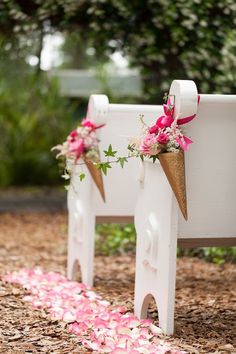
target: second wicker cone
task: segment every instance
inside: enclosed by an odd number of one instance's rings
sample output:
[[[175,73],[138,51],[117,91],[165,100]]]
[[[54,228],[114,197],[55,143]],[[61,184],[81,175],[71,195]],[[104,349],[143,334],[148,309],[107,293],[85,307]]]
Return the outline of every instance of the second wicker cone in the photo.
[[[105,202],[105,192],[104,187],[102,174],[101,170],[97,168],[97,167],[92,161],[85,158],[84,161],[88,169],[91,176],[99,191],[104,202]]]
[[[185,162],[184,153],[181,149],[178,153],[172,152],[163,153],[159,154],[159,160],[162,167],[171,187],[176,198],[180,209],[186,221],[188,217],[187,210],[186,184],[185,171]]]

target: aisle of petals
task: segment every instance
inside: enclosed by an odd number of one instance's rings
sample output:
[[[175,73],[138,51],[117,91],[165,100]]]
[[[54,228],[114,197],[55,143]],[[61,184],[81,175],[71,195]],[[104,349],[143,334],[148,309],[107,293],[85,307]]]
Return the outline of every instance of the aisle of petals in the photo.
[[[173,349],[166,343],[162,340],[158,338],[158,331],[160,334],[160,329],[151,324],[150,320],[138,320],[132,313],[126,313],[125,307],[120,307],[112,308],[109,302],[102,300],[102,298],[83,284],[67,280],[64,276],[53,272],[45,273],[39,268],[31,270],[27,269],[23,269],[17,272],[7,273],[2,279],[7,282],[21,284],[27,291],[29,295],[25,296],[24,300],[30,302],[33,308],[46,308],[51,318],[68,323],[68,330],[73,333],[79,336],[83,345],[97,353],[128,354],[162,354],[166,353],[173,354],[183,354],[184,352],[177,349]]]

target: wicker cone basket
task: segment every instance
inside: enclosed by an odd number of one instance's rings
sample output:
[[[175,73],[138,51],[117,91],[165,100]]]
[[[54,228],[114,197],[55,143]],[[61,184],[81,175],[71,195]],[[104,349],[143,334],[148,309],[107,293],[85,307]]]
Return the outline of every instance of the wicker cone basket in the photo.
[[[186,221],[188,217],[187,214],[187,204],[186,189],[185,166],[185,162],[184,153],[181,149],[178,153],[171,152],[159,154],[159,160],[162,167],[171,187],[176,198],[180,209]]]
[[[90,174],[98,189],[104,202],[105,202],[105,192],[104,187],[102,174],[101,170],[100,170],[94,165],[92,161],[85,159],[84,160],[84,161],[90,173]]]

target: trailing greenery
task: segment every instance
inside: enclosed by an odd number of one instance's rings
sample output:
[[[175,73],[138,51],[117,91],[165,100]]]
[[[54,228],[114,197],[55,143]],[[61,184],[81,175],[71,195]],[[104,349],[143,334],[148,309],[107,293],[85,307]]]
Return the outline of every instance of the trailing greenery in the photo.
[[[123,226],[116,224],[103,224],[97,225],[96,232],[96,254],[109,255],[129,253],[135,253],[136,237],[135,228],[133,224],[128,224]],[[236,263],[236,247],[210,247],[206,248],[197,248],[193,249],[185,250],[178,248],[178,257],[187,256],[196,257],[204,259],[204,260],[218,264],[223,264],[226,262],[232,262]]]

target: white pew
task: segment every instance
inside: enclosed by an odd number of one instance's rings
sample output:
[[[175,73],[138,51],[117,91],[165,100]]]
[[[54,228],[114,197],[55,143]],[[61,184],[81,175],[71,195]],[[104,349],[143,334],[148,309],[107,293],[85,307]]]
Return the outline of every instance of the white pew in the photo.
[[[83,282],[89,285],[93,285],[93,266],[95,218],[100,222],[126,222],[133,221],[136,200],[138,195],[139,188],[138,179],[140,171],[140,162],[136,159],[130,159],[129,163],[122,168],[116,164],[108,171],[108,175],[104,178],[104,182],[106,197],[106,203],[103,202],[85,166],[82,167],[86,173],[86,178],[81,183],[78,176],[81,171],[81,165],[77,167],[72,175],[71,184],[68,194],[69,224],[68,257],[68,270],[67,274],[69,278],[73,278],[74,276],[78,260],[81,268],[82,278]],[[138,118],[140,114],[144,114],[150,122],[155,120],[162,112],[162,106],[126,105],[109,104],[108,98],[103,95],[91,95],[88,106],[89,118],[97,124],[106,123],[105,127],[99,130],[101,142],[100,144],[101,160],[105,160],[103,152],[112,143],[114,149],[119,151],[119,155],[127,156],[127,146],[129,137],[140,135],[140,124]]]
[[[72,177],[72,182],[68,195],[69,222],[68,259],[68,278],[74,278],[77,262],[81,265],[82,281],[91,286],[93,282],[94,233],[96,221],[121,222],[131,221],[134,214],[137,234],[135,295],[135,313],[141,317],[145,317],[151,296],[156,300],[159,316],[159,323],[164,332],[171,334],[174,329],[174,315],[176,251],[177,238],[185,246],[236,245],[236,226],[235,211],[236,189],[236,160],[234,154],[234,135],[236,131],[236,95],[200,95],[200,105],[197,109],[197,90],[194,82],[186,80],[180,81],[174,80],[169,91],[175,96],[176,114],[181,113],[182,117],[197,113],[197,117],[185,127],[194,142],[186,154],[186,165],[188,208],[189,219],[186,223],[178,211],[175,199],[163,172],[158,164],[154,165],[150,162],[140,163],[135,157],[122,169],[115,164],[104,179],[107,202],[103,203],[88,173],[85,181],[79,182],[78,173],[81,167],[76,167]],[[139,114],[144,114],[144,119],[150,126],[163,112],[161,106],[109,104],[107,97],[103,95],[92,95],[89,102],[89,116],[98,124],[103,123],[107,125],[100,131],[101,137],[100,151],[105,150],[111,142],[114,149],[119,151],[119,155],[126,154],[127,138],[139,135],[141,126],[138,119]]]

